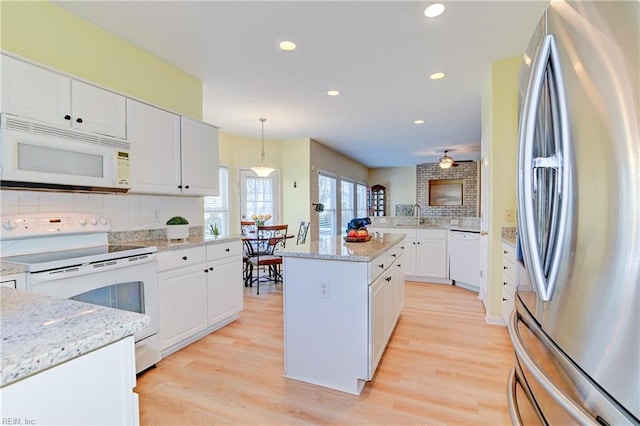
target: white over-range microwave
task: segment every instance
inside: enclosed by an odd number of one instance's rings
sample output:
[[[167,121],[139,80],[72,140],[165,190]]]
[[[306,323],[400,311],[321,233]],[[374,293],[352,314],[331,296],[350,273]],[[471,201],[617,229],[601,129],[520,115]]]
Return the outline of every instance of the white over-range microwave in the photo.
[[[74,129],[63,128],[7,114],[0,114],[0,153],[1,157],[0,184],[3,188],[47,189],[112,192],[126,192],[130,187],[130,143],[125,140],[85,132]]]

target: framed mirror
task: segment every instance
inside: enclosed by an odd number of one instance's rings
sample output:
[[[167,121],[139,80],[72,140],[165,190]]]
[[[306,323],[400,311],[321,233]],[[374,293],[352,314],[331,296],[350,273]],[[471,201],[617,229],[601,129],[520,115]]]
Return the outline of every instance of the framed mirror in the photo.
[[[429,180],[429,206],[463,206],[463,179],[441,179],[437,180]]]

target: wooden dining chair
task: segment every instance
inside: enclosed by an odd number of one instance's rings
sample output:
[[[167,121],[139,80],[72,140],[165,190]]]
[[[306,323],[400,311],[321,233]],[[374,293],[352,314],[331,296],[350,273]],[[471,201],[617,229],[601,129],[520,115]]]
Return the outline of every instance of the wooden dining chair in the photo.
[[[253,254],[253,249],[249,240],[243,240],[243,279],[246,287],[248,285],[249,275],[249,259]],[[240,221],[241,229],[241,235],[244,237],[255,235],[256,230],[256,226],[255,221]]]
[[[256,282],[257,294],[259,294],[259,290],[261,278],[259,272],[260,268],[268,270],[268,280],[277,283],[282,281],[282,275],[281,271],[282,257],[277,254],[278,249],[285,246],[287,237],[288,224],[280,225],[257,226],[256,237],[252,246],[254,251],[252,256],[250,256],[248,261],[249,271],[249,286],[252,286],[254,281]],[[254,267],[256,270],[256,276],[254,280],[253,273]]]

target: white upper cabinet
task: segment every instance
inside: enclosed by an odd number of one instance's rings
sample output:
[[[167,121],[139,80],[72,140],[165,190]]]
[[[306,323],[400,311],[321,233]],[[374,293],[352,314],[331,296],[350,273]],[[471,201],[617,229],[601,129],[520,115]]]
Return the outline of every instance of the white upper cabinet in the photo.
[[[219,166],[218,129],[211,125],[184,117],[181,117],[181,124],[182,181],[182,193],[190,195],[207,195],[214,196],[219,195]]]
[[[75,80],[71,80],[72,106],[72,126],[76,128],[90,132],[111,136],[123,139],[126,139],[126,126],[125,97],[103,89]]]
[[[71,87],[69,78],[33,65],[2,55],[0,58],[2,62],[2,112],[13,114],[19,116],[32,118],[37,120],[63,126],[71,126]]]
[[[125,139],[126,135],[125,112],[125,97],[101,88],[72,79],[64,75],[6,56],[2,54],[2,112],[8,113],[52,124],[80,129],[89,132]]]
[[[131,192],[181,195],[180,138],[180,116],[161,109],[127,98],[127,130],[128,138],[131,143],[132,159],[132,165]]]
[[[132,146],[132,187],[130,192],[155,194],[204,196],[209,195],[218,195],[219,189],[218,181],[219,177],[218,129],[213,126],[172,113],[131,99],[127,99],[127,134]]]

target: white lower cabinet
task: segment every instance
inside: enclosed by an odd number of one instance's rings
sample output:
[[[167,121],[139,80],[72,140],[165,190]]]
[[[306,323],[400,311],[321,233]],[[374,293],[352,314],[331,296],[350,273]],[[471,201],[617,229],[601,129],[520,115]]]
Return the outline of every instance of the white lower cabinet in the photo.
[[[403,244],[405,247],[405,256],[403,268],[407,279],[419,281],[426,281],[450,284],[449,271],[449,262],[447,236],[447,229],[434,229],[399,227],[392,227],[384,228],[377,227],[373,228],[379,232],[404,234],[406,238]]]
[[[207,246],[207,264],[208,268],[207,287],[207,300],[208,318],[207,325],[211,326],[226,320],[241,311],[243,307],[242,252],[241,241],[235,241],[231,243]]]
[[[161,347],[164,356],[167,350],[204,330],[207,326],[207,278],[204,272],[205,266],[205,250],[201,247],[178,250],[174,250],[158,253],[159,287],[161,321],[160,322],[160,335]]]
[[[162,355],[166,356],[235,320],[243,307],[242,249],[240,240],[231,240],[226,242],[178,250],[163,251],[158,254],[158,260],[160,295],[160,335]]]
[[[386,332],[389,314],[387,306],[388,289],[385,283],[385,276],[379,276],[369,287],[369,303],[370,307],[369,312],[370,342],[369,340],[370,350],[370,361],[368,371],[369,377],[372,377],[386,347]]]
[[[509,324],[509,320],[514,307],[514,298],[516,287],[516,259],[514,246],[507,243],[503,242],[503,262],[502,285],[502,295],[501,314],[503,319],[506,324]]]
[[[420,229],[417,231],[416,246],[416,275],[422,277],[429,277],[443,279],[449,279],[447,240],[447,230],[424,230]]]
[[[4,387],[0,389],[3,424],[41,425],[46,424],[73,425],[139,425],[138,395],[132,390],[136,385],[134,343],[133,335],[126,338],[53,367]]]

